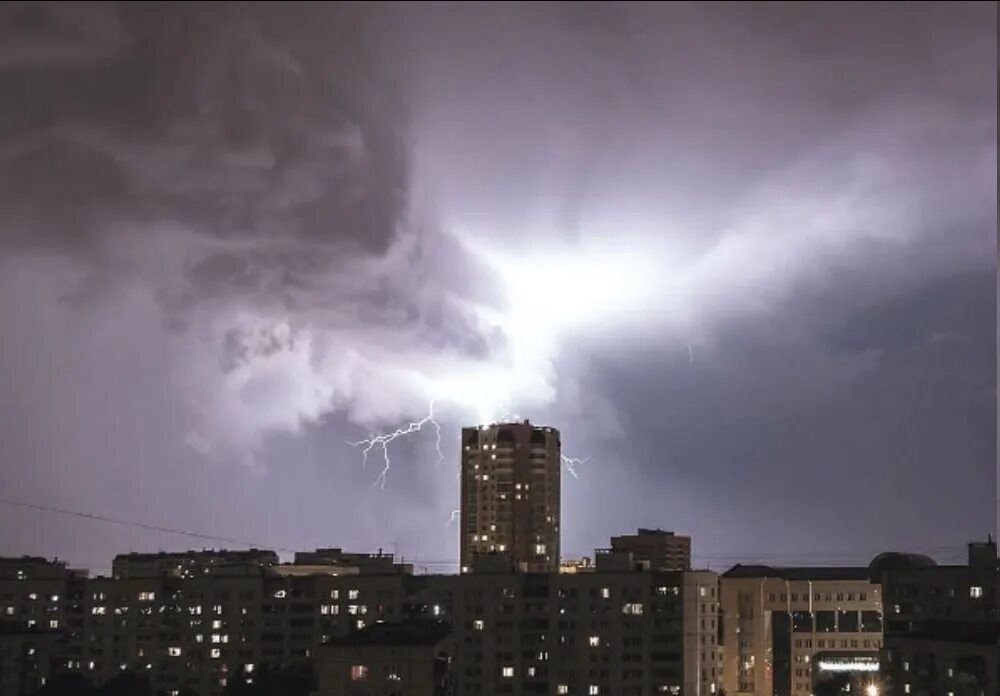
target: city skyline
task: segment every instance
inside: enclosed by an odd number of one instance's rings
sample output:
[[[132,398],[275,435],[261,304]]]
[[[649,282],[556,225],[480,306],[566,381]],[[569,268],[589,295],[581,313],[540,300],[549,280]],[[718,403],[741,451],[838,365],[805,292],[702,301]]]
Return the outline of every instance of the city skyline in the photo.
[[[562,433],[561,557],[588,556],[595,541],[642,527],[691,536],[694,566],[724,568],[738,560],[864,562],[884,550],[923,552],[945,562],[963,557],[965,543],[997,530],[996,13],[995,4],[537,4],[151,5],[6,3],[0,10],[0,489],[0,555],[38,554],[96,568],[119,550],[183,549],[192,543],[169,529],[285,550],[327,547],[378,549],[458,570],[461,427],[514,417],[553,426]]]

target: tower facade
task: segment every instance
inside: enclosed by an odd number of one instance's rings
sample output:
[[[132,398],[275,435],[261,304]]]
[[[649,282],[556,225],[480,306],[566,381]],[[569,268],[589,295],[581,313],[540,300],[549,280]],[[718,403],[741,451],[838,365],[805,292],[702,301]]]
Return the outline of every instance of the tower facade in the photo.
[[[558,572],[560,557],[560,494],[561,448],[559,430],[535,425],[527,421],[522,422],[497,423],[486,426],[468,427],[462,429],[460,557],[462,572],[470,572],[476,563],[477,556],[505,560],[508,567],[525,572]]]

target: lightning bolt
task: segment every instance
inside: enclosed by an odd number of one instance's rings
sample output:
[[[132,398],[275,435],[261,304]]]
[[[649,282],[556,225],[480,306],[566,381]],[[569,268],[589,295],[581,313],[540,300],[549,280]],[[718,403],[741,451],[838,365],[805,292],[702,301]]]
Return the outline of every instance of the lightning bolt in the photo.
[[[410,422],[389,433],[372,434],[369,438],[357,441],[348,441],[349,446],[362,449],[362,465],[366,467],[369,453],[376,448],[381,449],[384,465],[372,486],[385,487],[388,473],[391,466],[391,461],[388,450],[388,445],[395,440],[420,431],[428,425],[434,428],[437,459],[434,466],[439,466],[444,459],[441,449],[441,428],[434,415],[434,402],[430,401],[428,407],[428,415],[417,421]]]
[[[449,527],[459,519],[460,509],[452,509],[449,520],[446,525],[446,527]]]
[[[580,479],[575,469],[576,464],[585,464],[589,461],[590,457],[583,458],[569,457],[561,454],[561,460],[567,471],[572,475],[574,479]]]

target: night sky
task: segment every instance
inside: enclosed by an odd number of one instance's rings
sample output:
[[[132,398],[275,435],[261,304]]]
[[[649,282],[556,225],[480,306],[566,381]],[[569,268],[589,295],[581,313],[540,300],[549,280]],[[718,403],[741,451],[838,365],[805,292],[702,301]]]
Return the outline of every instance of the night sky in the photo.
[[[960,559],[964,543],[996,529],[997,12],[995,3],[708,5],[5,5],[0,15],[0,497],[289,549],[323,546],[395,551],[432,570],[455,570],[459,427],[512,414],[561,429],[564,454],[589,459],[563,478],[563,556],[578,556],[639,525],[690,533],[697,564],[719,570],[741,559],[793,563],[863,563],[885,549],[925,551],[944,561]],[[56,555],[99,571],[119,551],[202,547],[212,542],[0,504],[0,554]],[[433,427],[393,443],[385,488],[375,485],[383,463],[376,449],[366,465],[349,442],[426,417],[431,400],[441,429],[443,461],[437,462]]]

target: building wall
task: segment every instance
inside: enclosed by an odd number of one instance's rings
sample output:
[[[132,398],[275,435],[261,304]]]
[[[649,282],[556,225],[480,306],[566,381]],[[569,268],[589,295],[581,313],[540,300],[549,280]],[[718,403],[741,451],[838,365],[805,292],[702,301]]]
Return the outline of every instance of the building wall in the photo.
[[[984,560],[982,552],[977,559],[970,548],[970,566],[899,567],[887,569],[882,575],[886,605],[885,667],[883,677],[894,693],[928,696],[940,694],[956,696],[983,696],[1000,693],[1000,621],[998,611],[1000,600],[1000,575],[996,567],[996,545],[991,545]]]
[[[715,633],[718,577],[711,573],[694,574],[635,571],[570,574],[512,574],[441,576],[432,583],[452,618],[457,693],[470,694],[683,694],[716,693],[721,666]],[[706,619],[704,634],[698,624],[688,625],[701,611]],[[687,673],[701,663],[706,677],[698,688],[698,672]]]
[[[789,580],[779,577],[728,577],[724,575],[721,580],[724,663],[723,683],[727,694],[791,694],[795,696],[809,696],[812,692],[814,657],[817,652],[852,652],[878,650],[883,641],[881,586],[866,580]]]
[[[441,691],[438,687],[435,671],[436,646],[365,646],[361,647],[339,647],[326,650],[317,662],[318,696],[419,696],[438,696]]]
[[[402,573],[371,575],[282,575],[274,567],[250,574],[111,578],[81,580],[76,592],[53,588],[49,579],[0,581],[1,607],[14,606],[14,619],[35,620],[52,605],[80,625],[67,628],[57,649],[57,668],[80,672],[100,684],[127,668],[149,677],[154,688],[172,696],[188,686],[203,696],[220,696],[228,681],[250,677],[264,666],[312,670],[321,645],[377,621],[396,622],[423,616],[452,624],[448,653],[454,656],[453,673],[457,693],[482,694],[708,694],[716,692],[722,667],[717,641],[718,578],[712,573],[622,571],[571,574],[479,573],[420,577]],[[60,595],[51,603],[44,592]]]
[[[553,428],[534,426],[526,422],[464,428],[462,432],[460,555],[463,572],[472,570],[476,554],[501,553],[508,554],[512,568],[528,572],[554,572],[558,570],[560,558],[560,489],[561,449],[559,431]]]

